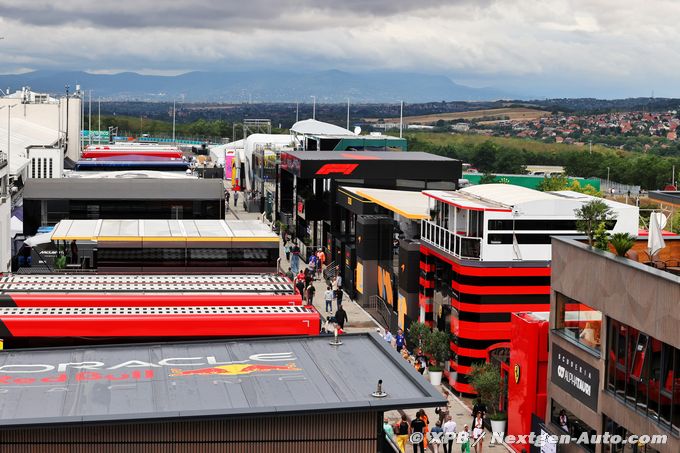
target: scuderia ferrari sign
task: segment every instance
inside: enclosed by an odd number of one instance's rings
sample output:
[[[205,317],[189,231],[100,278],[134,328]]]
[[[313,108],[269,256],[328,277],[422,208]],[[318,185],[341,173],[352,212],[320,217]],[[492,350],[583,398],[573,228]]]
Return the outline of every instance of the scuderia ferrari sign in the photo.
[[[599,370],[583,361],[555,344],[553,344],[551,366],[551,381],[563,390],[591,409],[597,411],[598,402],[599,380]]]

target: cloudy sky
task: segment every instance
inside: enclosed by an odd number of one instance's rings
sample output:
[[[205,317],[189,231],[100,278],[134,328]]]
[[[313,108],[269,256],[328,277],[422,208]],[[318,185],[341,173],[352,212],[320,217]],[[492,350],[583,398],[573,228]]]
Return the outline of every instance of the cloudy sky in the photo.
[[[350,71],[393,70],[443,74],[457,82],[473,86],[492,86],[509,92],[551,97],[566,96],[626,97],[651,95],[680,97],[680,25],[680,0],[248,0],[244,1],[184,0],[0,0],[0,73],[13,73],[46,68],[109,72],[132,71],[157,74],[173,74],[194,70],[230,70],[267,68],[309,70],[338,69]]]

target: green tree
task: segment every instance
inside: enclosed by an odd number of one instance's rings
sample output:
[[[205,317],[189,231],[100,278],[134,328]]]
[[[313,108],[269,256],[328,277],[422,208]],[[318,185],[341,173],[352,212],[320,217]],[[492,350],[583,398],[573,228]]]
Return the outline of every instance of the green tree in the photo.
[[[538,190],[546,192],[547,191],[560,191],[567,190],[569,186],[569,181],[567,177],[562,175],[557,175],[559,176],[545,177],[540,182],[537,187]]]
[[[417,321],[411,323],[407,331],[407,336],[408,342],[412,350],[416,348],[423,348],[426,343],[431,329],[425,324]]]
[[[504,391],[505,387],[501,375],[500,370],[498,366],[490,363],[472,364],[471,370],[468,376],[469,382],[475,391],[491,411],[490,419],[499,419],[498,407],[501,399],[504,395]]]
[[[496,177],[494,174],[488,173],[484,173],[481,177],[479,183],[479,185],[486,184],[492,184],[496,182]]]
[[[588,242],[590,246],[593,246],[596,231],[601,224],[605,224],[609,221],[615,219],[616,217],[611,208],[602,200],[592,200],[581,207],[575,210],[575,212],[577,219],[576,225],[578,231],[584,233],[588,238]]]
[[[472,163],[480,172],[487,172],[494,171],[496,160],[496,156],[498,149],[497,145],[490,141],[486,141],[477,146],[476,150],[472,158]]]
[[[521,154],[515,151],[504,151],[497,159],[495,165],[496,171],[500,173],[519,174],[526,174],[526,160]]]
[[[436,329],[432,329],[426,336],[423,349],[424,353],[430,356],[436,363],[435,365],[430,367],[430,371],[442,371],[443,364],[450,359],[451,353],[451,347],[450,345],[451,337],[450,333]]]
[[[600,222],[595,231],[593,236],[594,244],[593,244],[595,248],[604,251],[609,251],[610,234],[608,233],[605,222]]]

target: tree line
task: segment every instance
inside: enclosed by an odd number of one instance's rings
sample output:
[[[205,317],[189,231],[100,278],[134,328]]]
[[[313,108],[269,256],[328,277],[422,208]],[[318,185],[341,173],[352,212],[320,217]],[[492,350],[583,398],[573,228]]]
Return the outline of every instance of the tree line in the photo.
[[[548,165],[563,166],[569,176],[590,178],[595,177],[606,179],[609,172],[609,180],[624,184],[637,185],[646,190],[659,190],[671,183],[674,165],[676,172],[676,182],[680,173],[680,158],[616,151],[605,153],[597,151],[590,153],[587,148],[566,149],[558,152],[534,150],[503,145],[499,140],[471,144],[456,142],[441,144],[419,138],[418,134],[410,134],[406,136],[409,144],[409,149],[429,152],[461,160],[472,165],[482,173],[507,174],[524,174],[526,165]]]

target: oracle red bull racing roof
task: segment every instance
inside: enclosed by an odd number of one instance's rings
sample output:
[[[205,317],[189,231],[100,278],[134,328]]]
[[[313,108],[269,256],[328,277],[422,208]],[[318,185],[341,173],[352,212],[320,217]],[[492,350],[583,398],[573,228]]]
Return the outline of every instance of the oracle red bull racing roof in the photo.
[[[244,415],[355,411],[381,411],[402,408],[440,406],[445,398],[375,333],[342,336],[342,346],[330,346],[331,337],[287,337],[226,341],[119,345],[92,347],[13,350],[0,353],[0,426],[13,426],[210,417],[232,417]],[[379,379],[387,395],[383,398],[373,397]]]

